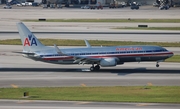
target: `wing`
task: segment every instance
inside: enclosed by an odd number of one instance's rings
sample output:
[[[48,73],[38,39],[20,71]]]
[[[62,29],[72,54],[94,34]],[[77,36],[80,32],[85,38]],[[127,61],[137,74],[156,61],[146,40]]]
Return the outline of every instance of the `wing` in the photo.
[[[58,54],[63,55],[67,55],[65,54],[54,44],[55,49]]]
[[[87,47],[90,48],[91,46],[87,40],[86,39],[84,40]]]
[[[101,61],[103,59],[99,58],[94,58],[83,56],[74,56],[74,60],[76,60],[72,63],[86,64],[91,63],[97,63]]]

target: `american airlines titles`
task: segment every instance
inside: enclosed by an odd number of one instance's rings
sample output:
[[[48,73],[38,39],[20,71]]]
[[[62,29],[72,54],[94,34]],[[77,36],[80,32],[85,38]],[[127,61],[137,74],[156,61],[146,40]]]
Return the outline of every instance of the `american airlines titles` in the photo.
[[[128,48],[116,48],[116,51],[137,51],[142,50],[142,47],[132,47]]]

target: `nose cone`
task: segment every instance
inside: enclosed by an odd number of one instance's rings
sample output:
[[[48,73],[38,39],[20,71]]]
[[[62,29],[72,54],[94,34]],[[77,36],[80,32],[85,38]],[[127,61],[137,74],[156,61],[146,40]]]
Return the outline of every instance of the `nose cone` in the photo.
[[[169,55],[167,56],[171,57],[175,54],[173,52],[169,52]]]

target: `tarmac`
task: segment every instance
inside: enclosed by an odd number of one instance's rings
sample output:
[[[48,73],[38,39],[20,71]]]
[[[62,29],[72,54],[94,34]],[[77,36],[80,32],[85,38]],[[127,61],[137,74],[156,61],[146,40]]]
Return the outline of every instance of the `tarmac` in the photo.
[[[51,101],[27,100],[0,100],[0,108],[5,109],[40,109],[75,109],[110,109],[145,109],[179,109],[180,105],[178,104],[172,104],[154,103],[127,103],[109,102],[97,102],[79,101]]]

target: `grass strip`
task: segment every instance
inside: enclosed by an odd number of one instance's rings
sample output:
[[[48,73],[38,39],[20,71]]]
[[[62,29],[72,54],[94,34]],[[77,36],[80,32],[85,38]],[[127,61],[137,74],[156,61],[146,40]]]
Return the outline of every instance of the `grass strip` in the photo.
[[[114,22],[118,23],[116,22],[123,23],[121,22],[132,23],[139,23],[137,22],[142,23],[142,22],[145,23],[180,23],[180,19],[133,19],[127,18],[129,19],[46,19],[46,21],[39,21],[39,19],[25,19],[21,21],[28,22],[108,22],[106,23],[110,22],[110,23]]]
[[[40,100],[51,100],[80,101],[92,101],[113,102],[142,102],[163,103],[180,103],[180,86],[118,86],[114,87],[58,87],[53,87],[33,88],[0,88],[0,99],[21,99]],[[29,92],[29,97],[27,98],[23,98],[23,93],[25,92]]]
[[[137,30],[180,30],[180,27],[118,27],[116,28],[112,28],[115,29],[124,29]]]
[[[165,62],[180,62],[180,55],[174,55],[174,56],[165,60]]]
[[[125,41],[112,41],[96,40],[89,40],[89,43],[93,46],[114,46],[131,45],[154,45],[166,47],[180,47],[180,42],[141,42]],[[84,40],[79,40],[63,39],[39,39],[44,45],[49,46],[53,46],[53,44],[55,44],[59,46],[85,46]],[[0,40],[0,44],[7,45],[22,45],[20,39],[9,39],[5,40]]]

